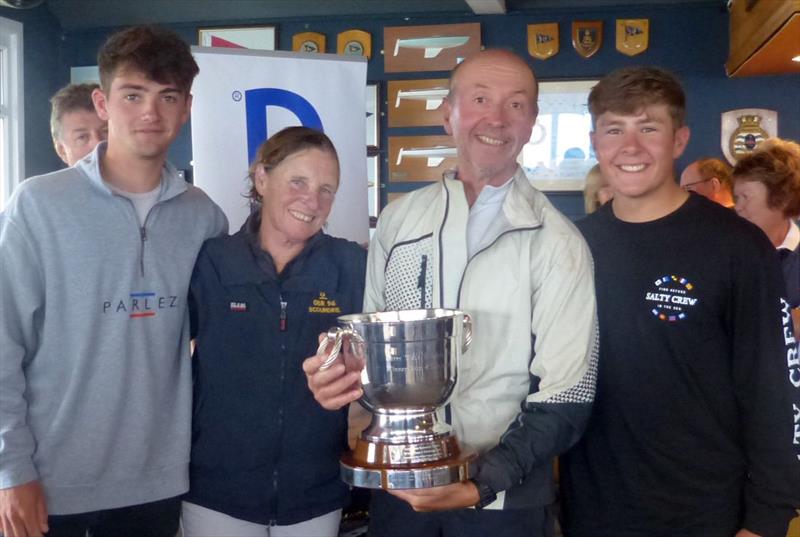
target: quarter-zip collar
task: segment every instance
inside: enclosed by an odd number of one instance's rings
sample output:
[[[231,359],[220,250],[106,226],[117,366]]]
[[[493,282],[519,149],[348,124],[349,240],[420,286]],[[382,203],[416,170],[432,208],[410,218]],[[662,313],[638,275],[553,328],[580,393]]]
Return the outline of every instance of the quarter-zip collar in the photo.
[[[111,195],[116,195],[110,188],[103,179],[100,169],[100,159],[106,153],[107,147],[107,141],[103,141],[98,144],[92,152],[74,166],[83,172],[83,173],[95,187]],[[188,187],[185,180],[180,177],[176,168],[166,160],[162,168],[161,181],[161,189],[157,203],[160,203],[175,197],[186,191]]]
[[[434,298],[438,303],[438,307],[458,308],[461,278],[451,276],[457,274],[463,275],[468,264],[466,231],[469,214],[469,208],[462,183],[457,177],[457,173],[449,173],[443,178],[442,185],[444,192],[440,216],[440,223],[434,235],[435,246],[434,253],[434,266],[439,268],[434,274]],[[531,186],[523,170],[518,166],[500,211],[490,229],[480,242],[476,254],[493,244],[499,237],[508,232],[523,229],[534,229],[542,226],[545,197]]]

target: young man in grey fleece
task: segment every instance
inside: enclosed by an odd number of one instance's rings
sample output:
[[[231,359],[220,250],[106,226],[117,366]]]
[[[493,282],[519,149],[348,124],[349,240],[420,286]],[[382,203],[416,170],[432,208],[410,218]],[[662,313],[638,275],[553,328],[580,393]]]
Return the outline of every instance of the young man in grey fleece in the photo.
[[[85,535],[137,535],[173,537],[178,529],[179,495],[187,490],[190,434],[191,383],[186,295],[193,264],[203,241],[228,231],[225,215],[202,191],[184,182],[166,159],[168,148],[190,115],[192,81],[199,70],[186,43],[173,32],[153,27],[134,27],[112,35],[99,51],[101,88],[94,91],[93,100],[99,116],[108,121],[109,137],[75,167],[26,180],[12,196],[0,236],[0,531],[5,537]]]

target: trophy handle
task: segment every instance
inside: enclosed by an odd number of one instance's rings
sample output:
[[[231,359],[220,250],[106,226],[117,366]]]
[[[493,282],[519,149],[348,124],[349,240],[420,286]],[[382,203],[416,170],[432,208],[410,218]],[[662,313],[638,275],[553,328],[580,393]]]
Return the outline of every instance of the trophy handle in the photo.
[[[350,336],[351,353],[358,354],[355,347],[356,343],[363,345],[365,340],[354,330],[350,328],[333,327],[327,332],[326,336],[321,342],[317,350],[317,354],[322,353],[329,343],[333,343],[333,347],[328,356],[318,370],[323,371],[331,367],[340,354],[344,336]]]
[[[470,315],[464,312],[463,317],[463,327],[464,331],[462,349],[462,353],[465,353],[469,348],[471,344],[472,338],[472,323]]]
[[[321,372],[331,367],[334,362],[337,358],[340,352],[342,344],[342,333],[344,329],[337,327],[329,328],[325,338],[321,341],[316,353],[318,354],[322,353],[328,345],[328,344],[333,343],[333,347],[328,356],[319,369]]]

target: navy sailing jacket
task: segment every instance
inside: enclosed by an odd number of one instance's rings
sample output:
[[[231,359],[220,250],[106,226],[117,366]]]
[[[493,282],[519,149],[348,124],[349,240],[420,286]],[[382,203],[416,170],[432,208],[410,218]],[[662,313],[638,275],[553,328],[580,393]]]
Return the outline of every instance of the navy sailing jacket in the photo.
[[[361,311],[367,252],[357,244],[320,233],[311,238],[303,251],[278,276],[270,256],[258,246],[258,220],[252,219],[236,235],[208,240],[199,254],[191,283],[190,304],[192,334],[197,344],[194,356],[194,399],[190,474],[191,484],[185,500],[254,523],[286,525],[304,521],[345,506],[349,489],[340,481],[338,457],[347,447],[347,408],[334,412],[325,410],[313,399],[300,364],[316,352],[319,334],[336,325],[337,316]]]

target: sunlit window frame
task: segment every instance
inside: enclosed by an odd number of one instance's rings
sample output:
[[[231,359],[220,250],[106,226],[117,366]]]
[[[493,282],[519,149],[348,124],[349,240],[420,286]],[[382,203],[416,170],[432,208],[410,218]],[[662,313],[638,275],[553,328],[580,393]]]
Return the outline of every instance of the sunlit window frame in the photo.
[[[3,132],[1,137],[0,152],[0,211],[4,210],[7,203],[16,186],[24,179],[25,169],[24,160],[24,90],[23,51],[23,27],[21,23],[0,17],[0,115]]]
[[[582,173],[576,175],[560,176],[557,170],[546,170],[542,173],[531,174],[531,167],[534,163],[524,162],[523,156],[526,152],[521,150],[518,160],[519,164],[525,168],[533,185],[537,188],[544,191],[575,191],[583,189],[585,182],[583,170],[587,171],[595,163],[589,142],[589,129],[570,145],[590,148],[582,162],[583,166],[577,166]],[[551,115],[554,124],[558,121],[558,115],[564,111],[547,109],[548,97],[562,94],[571,96],[566,100],[580,103],[580,112],[588,115],[588,107],[586,102],[591,88],[596,84],[597,80],[571,81],[542,81],[539,85],[539,116]],[[532,134],[530,143],[535,143],[545,135],[546,129],[537,122]],[[558,139],[551,138],[548,153],[555,156]],[[563,155],[548,164],[555,164],[556,169],[563,159]],[[576,113],[579,111],[574,109],[569,113]]]

